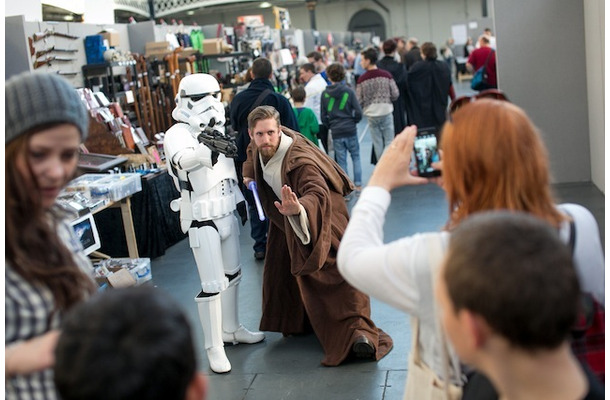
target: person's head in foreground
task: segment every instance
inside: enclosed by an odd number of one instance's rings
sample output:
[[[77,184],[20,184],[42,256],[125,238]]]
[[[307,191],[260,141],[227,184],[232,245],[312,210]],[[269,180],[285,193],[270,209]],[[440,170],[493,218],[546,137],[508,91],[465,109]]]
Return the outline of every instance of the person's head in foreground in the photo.
[[[439,276],[436,295],[441,307],[442,322],[449,338],[462,361],[480,370],[488,376],[500,394],[510,399],[529,392],[530,397],[537,390],[545,390],[547,395],[538,398],[555,398],[549,390],[559,390],[575,399],[584,394],[587,387],[586,377],[580,365],[572,354],[568,341],[571,329],[576,320],[580,291],[570,249],[560,240],[557,231],[545,222],[528,214],[504,211],[476,214],[461,223],[452,234],[447,255]],[[524,383],[532,380],[532,373],[537,384],[530,386]]]
[[[180,306],[161,290],[150,286],[141,286],[121,289],[109,289],[96,295],[89,301],[74,308],[66,317],[56,349],[55,380],[57,389],[63,400],[120,400],[135,399],[148,400],[152,399],[201,400],[205,397],[206,384],[205,377],[197,371],[196,353],[190,325]]]

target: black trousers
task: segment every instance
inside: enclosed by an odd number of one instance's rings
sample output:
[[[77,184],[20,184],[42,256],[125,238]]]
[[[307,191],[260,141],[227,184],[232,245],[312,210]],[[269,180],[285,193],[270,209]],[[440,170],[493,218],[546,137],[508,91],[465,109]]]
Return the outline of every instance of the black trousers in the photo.
[[[323,125],[319,125],[319,131],[317,135],[318,137],[321,141],[324,147],[324,149],[327,153],[329,152],[328,143],[328,129]]]

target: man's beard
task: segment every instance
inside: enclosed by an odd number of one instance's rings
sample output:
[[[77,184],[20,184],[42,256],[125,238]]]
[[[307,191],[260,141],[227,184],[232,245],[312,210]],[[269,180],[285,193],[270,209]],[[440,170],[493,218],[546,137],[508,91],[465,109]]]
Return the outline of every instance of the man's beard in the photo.
[[[275,155],[279,146],[279,143],[278,146],[268,146],[262,147],[258,149],[259,153],[260,154],[262,159],[265,164]]]

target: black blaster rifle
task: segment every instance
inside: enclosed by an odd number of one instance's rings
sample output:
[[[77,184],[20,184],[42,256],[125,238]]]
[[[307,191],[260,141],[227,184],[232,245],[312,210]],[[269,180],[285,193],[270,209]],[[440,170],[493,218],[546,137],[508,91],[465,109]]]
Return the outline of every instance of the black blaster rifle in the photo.
[[[233,158],[237,157],[237,147],[235,143],[235,138],[225,134],[208,126],[201,126],[202,132],[198,136],[198,141],[208,147],[214,152],[221,153],[229,158]]]

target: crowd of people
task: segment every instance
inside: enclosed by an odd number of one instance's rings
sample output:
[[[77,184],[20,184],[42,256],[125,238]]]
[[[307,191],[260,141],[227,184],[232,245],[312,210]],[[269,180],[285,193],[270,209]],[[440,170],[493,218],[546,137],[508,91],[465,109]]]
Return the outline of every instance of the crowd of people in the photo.
[[[290,93],[291,98],[296,92],[298,115],[303,120],[299,127],[316,144],[332,157],[348,172],[344,149],[348,150],[352,158],[353,172],[352,178],[360,190],[359,174],[361,159],[359,149],[352,143],[346,148],[345,137],[358,134],[353,124],[345,125],[346,117],[358,124],[360,110],[366,118],[373,145],[369,162],[375,164],[394,137],[410,124],[423,128],[436,128],[438,132],[445,121],[447,106],[455,97],[452,75],[459,67],[453,52],[454,42],[450,39],[438,50],[434,43],[426,42],[420,45],[418,39],[413,37],[406,39],[397,37],[385,40],[378,46],[369,46],[359,51],[355,56],[343,58],[336,62],[327,61],[321,52],[315,51],[307,54],[307,62],[298,63],[298,85]],[[477,48],[472,47],[468,61],[462,68],[472,72],[484,65],[489,71],[489,78],[484,89],[497,88],[495,53],[495,39],[487,29],[479,40]],[[337,121],[337,109],[329,116],[329,106],[334,107],[337,97],[323,104],[323,97],[329,98],[328,90],[336,92],[340,89],[342,93],[350,89],[355,91],[358,108],[354,107],[352,97],[348,97],[351,105],[346,109],[340,107],[341,122]],[[315,136],[305,120],[309,114],[308,108],[317,117],[319,128]],[[332,66],[335,70],[340,66],[345,71],[340,81],[334,82],[329,78],[328,69]],[[300,98],[301,85],[305,92],[305,99]],[[344,108],[347,103],[339,102]],[[351,132],[346,132],[348,125]]]
[[[292,89],[292,102],[274,90],[272,62],[262,56],[252,63],[249,86],[233,98],[226,123],[237,133],[237,156],[232,160],[198,142],[191,123],[204,121],[199,114],[185,117],[170,161],[172,168],[189,172],[175,177],[183,190],[180,211],[185,212],[184,200],[200,196],[192,172],[209,170],[200,182],[214,181],[232,201],[223,213],[202,219],[190,214],[186,225],[196,264],[219,263],[214,280],[201,268],[202,291],[194,301],[214,305],[205,315],[199,309],[211,370],[224,374],[232,369],[222,349],[223,342],[256,343],[264,340],[263,332],[250,332],[236,321],[237,284],[241,278],[235,238],[220,249],[237,228],[236,199],[247,200],[255,258],[264,262],[262,277],[262,315],[259,329],[288,336],[315,333],[324,352],[322,366],[337,366],[355,359],[378,361],[393,349],[393,339],[371,320],[371,296],[411,315],[417,339],[413,350],[441,383],[456,389],[462,399],[534,398],[603,399],[604,370],[577,352],[573,331],[584,295],[600,308],[605,307],[604,257],[597,224],[589,210],[577,204],[557,204],[553,196],[546,149],[539,132],[526,113],[498,89],[455,99],[449,63],[439,60],[435,44],[397,38],[359,52],[359,76],[353,88],[347,82],[343,63],[325,64],[319,53],[313,51],[299,68],[302,85]],[[75,174],[80,144],[88,135],[88,115],[75,90],[58,74],[24,73],[6,83],[6,223],[5,360],[7,398],[91,399],[156,398],[204,399],[207,380],[198,371],[191,328],[181,309],[163,292],[152,287],[110,290],[96,295],[91,265],[65,221],[70,217],[54,203],[60,191]],[[391,191],[403,185],[439,184],[446,193],[450,217],[440,232],[422,232],[384,243],[384,218],[392,200]],[[206,92],[199,90],[212,75],[201,75],[181,84],[181,107],[214,116],[204,120],[209,129],[224,129],[213,108],[218,102],[215,81]],[[440,177],[422,178],[410,167],[418,127],[437,128],[442,158],[430,161]],[[485,34],[470,52],[468,69],[486,64],[494,74],[488,88],[495,89],[495,39]],[[363,181],[357,124],[366,116],[374,145],[370,161],[377,164],[368,182]],[[415,393],[430,382],[417,381],[407,374],[406,393]],[[356,190],[360,195],[350,214],[344,199]],[[223,254],[216,257],[200,255],[199,248]],[[227,329],[227,303],[235,316]],[[347,152],[354,166],[351,179],[347,170]],[[257,218],[257,199],[266,218]]]

